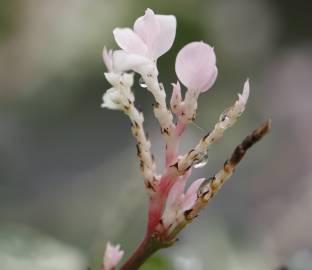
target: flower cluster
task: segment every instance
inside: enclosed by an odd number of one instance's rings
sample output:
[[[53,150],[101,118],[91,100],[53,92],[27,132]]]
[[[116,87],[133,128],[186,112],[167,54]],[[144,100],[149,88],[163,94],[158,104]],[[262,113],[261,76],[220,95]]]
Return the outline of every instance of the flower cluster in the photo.
[[[138,18],[135,22],[133,28],[116,28],[113,32],[116,42],[121,49],[115,51],[103,49],[103,59],[108,72],[104,75],[112,87],[104,93],[102,107],[123,111],[129,118],[131,122],[133,135],[136,140],[137,154],[140,164],[141,171],[149,198],[148,223],[144,244],[154,241],[157,247],[164,247],[174,243],[178,232],[194,219],[197,215],[199,210],[208,202],[230,176],[247,149],[265,134],[269,126],[268,122],[246,138],[247,144],[243,142],[217,174],[210,178],[203,178],[195,180],[186,191],[186,184],[191,175],[192,169],[206,165],[207,154],[210,146],[221,138],[225,130],[233,125],[244,110],[249,96],[249,80],[245,82],[242,94],[238,94],[238,100],[230,107],[221,114],[219,120],[212,131],[199,140],[198,144],[187,153],[182,156],[179,152],[179,147],[182,135],[190,124],[196,119],[197,101],[200,94],[210,89],[216,80],[218,73],[214,48],[202,41],[189,43],[180,50],[176,57],[175,70],[179,81],[173,85],[169,107],[166,102],[166,92],[163,84],[158,81],[157,59],[164,54],[171,48],[175,38],[176,30],[176,18],[171,15],[156,15],[151,9],[147,9],[144,16]],[[157,173],[154,158],[151,152],[151,144],[143,127],[144,117],[135,105],[135,97],[131,88],[134,82],[134,71],[140,75],[140,85],[152,94],[155,100],[153,107],[154,114],[159,123],[162,136],[165,142],[164,154],[165,158],[165,168],[161,174]],[[123,254],[119,249],[108,245],[104,260],[104,270],[113,270]],[[134,269],[135,259],[131,258],[121,269]],[[183,98],[180,82],[187,89]]]

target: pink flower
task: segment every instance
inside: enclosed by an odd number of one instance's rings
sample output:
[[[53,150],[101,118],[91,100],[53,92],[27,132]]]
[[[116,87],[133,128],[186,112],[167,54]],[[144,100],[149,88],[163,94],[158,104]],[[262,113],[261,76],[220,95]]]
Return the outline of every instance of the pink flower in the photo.
[[[171,47],[174,41],[176,32],[176,18],[172,15],[155,15],[152,9],[147,9],[144,16],[140,17],[135,21],[133,30],[129,28],[116,28],[113,32],[116,42],[123,51],[128,54],[123,56],[132,55],[133,59],[134,56],[147,58],[151,62],[156,61],[159,57],[167,52]]]
[[[169,193],[166,203],[165,209],[162,218],[163,223],[165,227],[169,227],[175,223],[179,223],[179,218],[184,215],[182,214],[187,210],[191,209],[195,202],[197,198],[197,192],[200,186],[205,179],[206,178],[201,178],[193,182],[185,193],[185,189],[186,183],[191,173],[190,170],[187,174],[179,178],[172,187]]]
[[[214,83],[216,79],[218,71],[216,65],[216,56],[214,52],[214,49],[207,44],[203,42],[192,42],[183,47],[178,54],[176,60],[175,67],[176,73],[180,81],[189,89],[195,91],[204,92],[208,90]]]
[[[113,270],[119,262],[121,259],[124,253],[124,251],[120,250],[120,245],[116,245],[116,246],[110,244],[110,242],[108,242],[106,248],[103,261],[102,270]]]

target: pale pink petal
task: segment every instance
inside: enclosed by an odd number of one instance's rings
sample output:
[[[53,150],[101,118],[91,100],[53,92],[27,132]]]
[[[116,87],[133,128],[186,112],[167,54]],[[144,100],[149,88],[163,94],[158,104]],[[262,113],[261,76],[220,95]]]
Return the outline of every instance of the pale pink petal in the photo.
[[[180,205],[182,201],[183,203],[184,197],[184,192],[186,183],[188,179],[191,174],[191,170],[190,170],[183,176],[178,178],[170,190],[167,198],[165,208],[162,216],[162,220],[165,227],[167,227],[174,222],[180,209]]]
[[[104,47],[102,55],[104,63],[105,64],[108,71],[111,72],[113,71],[113,63],[112,54],[113,54],[112,50],[107,51],[106,47]]]
[[[184,194],[185,187],[186,183],[190,176],[191,172],[191,170],[190,170],[186,172],[186,173],[183,177],[179,177],[174,184],[171,189],[168,196],[166,203],[166,205],[170,206],[176,202],[180,194]]]
[[[202,92],[208,90],[207,86],[208,87],[212,85],[213,79],[216,75],[216,57],[213,48],[203,42],[192,42],[183,47],[180,51],[177,56],[175,65],[176,73],[180,81],[187,87],[192,90],[198,91]]]
[[[207,80],[207,84],[202,88],[206,90],[201,91],[204,92],[210,89],[215,82],[218,74],[218,70],[216,66],[214,68],[213,74],[212,72],[210,80]]]
[[[103,261],[102,270],[110,270],[114,269],[121,259],[124,253],[124,251],[120,250],[120,245],[115,245],[117,246],[111,245],[108,241],[106,248]]]
[[[159,34],[157,38],[157,42],[154,44],[152,52],[155,60],[164,54],[172,47],[176,34],[176,17],[172,15],[156,15],[156,17],[158,21],[160,26],[160,30]]]
[[[183,211],[188,210],[192,207],[195,202],[197,198],[197,192],[200,186],[205,179],[206,178],[200,178],[192,183],[188,189],[185,196],[182,207]]]
[[[155,15],[151,9],[147,9],[144,16],[137,19],[134,25],[134,32],[138,34],[148,47],[149,52],[150,56],[153,60],[157,60],[160,56],[164,54],[171,48],[175,38],[176,32],[176,20],[175,16],[171,15]]]
[[[132,29],[128,28],[115,28],[113,32],[116,41],[120,48],[129,53],[133,53],[141,55],[147,55],[147,47],[139,36],[135,33],[134,33]]]
[[[126,52],[121,50],[118,50],[113,52],[113,69],[118,72],[133,70],[139,73],[143,71],[142,70],[148,66],[150,66],[153,64],[151,60],[147,57],[136,54]]]
[[[135,21],[134,26],[134,32],[141,38],[148,48],[148,49],[150,53],[153,51],[159,35],[160,29],[160,25],[152,9],[147,9],[144,16],[140,17]]]
[[[120,79],[120,74],[113,72],[106,72],[108,73],[104,73],[104,75],[107,81],[112,85],[117,85],[119,83]]]

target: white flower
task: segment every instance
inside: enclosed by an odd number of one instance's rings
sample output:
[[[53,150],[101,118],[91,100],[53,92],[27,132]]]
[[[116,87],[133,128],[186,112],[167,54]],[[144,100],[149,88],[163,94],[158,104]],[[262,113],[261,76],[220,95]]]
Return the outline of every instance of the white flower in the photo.
[[[101,105],[102,108],[107,108],[117,110],[123,110],[123,98],[119,90],[113,87],[112,87],[105,92],[102,99],[103,99],[103,103]]]

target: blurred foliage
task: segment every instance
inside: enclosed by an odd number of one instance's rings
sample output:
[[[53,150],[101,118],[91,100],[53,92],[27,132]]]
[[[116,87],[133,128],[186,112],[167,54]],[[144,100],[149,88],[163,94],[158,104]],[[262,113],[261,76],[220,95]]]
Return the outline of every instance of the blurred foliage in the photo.
[[[157,255],[153,256],[141,267],[141,270],[173,270],[173,267],[167,259],[161,256]]]
[[[0,0],[0,42],[4,40],[8,37],[13,33],[17,26],[17,22],[15,16],[18,9],[18,1],[16,0]]]

